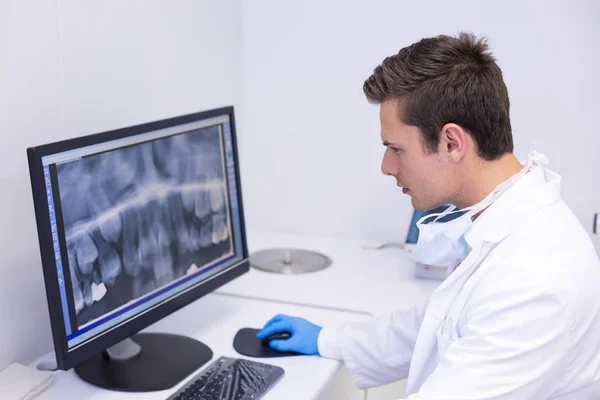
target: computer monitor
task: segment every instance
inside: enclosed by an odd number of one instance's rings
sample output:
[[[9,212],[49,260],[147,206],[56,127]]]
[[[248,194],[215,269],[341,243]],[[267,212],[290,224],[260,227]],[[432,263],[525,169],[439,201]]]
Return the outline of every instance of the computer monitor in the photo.
[[[44,145],[27,149],[42,263],[57,364],[60,369],[67,370],[73,367],[82,378],[98,386],[127,391],[162,390],[173,386],[213,357],[211,350],[202,343],[187,337],[163,334],[135,333],[248,271],[249,263],[245,232],[233,106],[207,111]]]

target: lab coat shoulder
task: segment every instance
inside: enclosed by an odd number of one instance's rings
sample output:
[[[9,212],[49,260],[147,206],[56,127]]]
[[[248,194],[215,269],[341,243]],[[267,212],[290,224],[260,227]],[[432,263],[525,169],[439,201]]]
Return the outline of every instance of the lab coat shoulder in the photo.
[[[600,315],[597,298],[586,300],[591,293],[590,285],[564,271],[569,267],[549,251],[533,257],[528,252],[533,250],[529,245],[522,251],[515,245],[503,247],[504,242],[493,250],[465,286],[455,305],[437,332],[439,359],[437,367],[415,394],[408,396],[410,400],[453,398],[476,399],[520,399],[581,398],[562,396],[598,381],[600,372],[600,350],[597,338],[600,331]],[[537,238],[550,237],[555,233],[541,233]],[[518,240],[517,234],[506,240]],[[591,255],[588,260],[595,264]]]
[[[514,285],[531,285],[530,289],[547,293],[558,297],[564,302],[573,302],[582,298],[573,294],[595,290],[593,282],[600,278],[600,262],[590,239],[580,223],[562,200],[554,204],[531,213],[520,226],[491,252],[481,264],[477,273],[492,283],[503,276]]]
[[[533,212],[513,233],[491,251],[473,276],[465,290],[468,296],[456,330],[459,339],[443,358],[456,370],[469,365],[468,357],[473,357],[473,366],[477,365],[476,358],[485,354],[478,351],[463,351],[470,346],[488,346],[494,350],[485,356],[497,360],[510,359],[510,368],[521,373],[511,376],[510,370],[502,370],[501,364],[487,368],[487,374],[499,376],[510,379],[514,386],[495,389],[522,395],[524,399],[532,396],[553,397],[600,379],[600,342],[596,339],[600,333],[600,297],[596,293],[595,285],[600,279],[600,262],[588,236],[579,222],[563,202]]]
[[[486,239],[499,237],[501,214],[519,206],[518,202],[494,211],[480,222],[486,225],[481,231],[485,233],[477,251],[486,255],[460,291],[437,332],[437,345],[439,357],[437,368],[409,399],[432,399],[453,398],[476,399],[529,399],[540,398],[581,399],[582,389],[597,394],[600,372],[600,299],[595,288],[600,278],[600,262],[588,236],[579,222],[561,199],[549,205],[527,213],[501,242]]]

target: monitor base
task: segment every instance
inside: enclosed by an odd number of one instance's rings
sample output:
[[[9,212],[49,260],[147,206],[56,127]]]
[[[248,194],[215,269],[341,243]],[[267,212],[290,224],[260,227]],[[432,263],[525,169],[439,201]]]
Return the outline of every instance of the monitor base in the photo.
[[[163,390],[171,388],[198,369],[212,358],[213,354],[209,347],[198,341],[189,337],[177,335],[160,333],[139,333],[130,338],[141,347],[141,351],[132,358],[119,359],[111,358],[106,351],[92,357],[75,367],[75,372],[84,380],[96,386],[111,390],[130,392],[145,392]]]

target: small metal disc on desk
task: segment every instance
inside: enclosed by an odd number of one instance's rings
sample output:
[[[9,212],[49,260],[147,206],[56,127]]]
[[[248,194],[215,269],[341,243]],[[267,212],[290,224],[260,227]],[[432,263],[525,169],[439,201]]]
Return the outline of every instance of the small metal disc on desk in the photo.
[[[269,249],[258,251],[250,255],[250,262],[251,266],[257,269],[273,273],[292,274],[299,274],[320,271],[330,266],[332,262],[330,258],[320,253],[308,250],[279,248],[277,249]]]

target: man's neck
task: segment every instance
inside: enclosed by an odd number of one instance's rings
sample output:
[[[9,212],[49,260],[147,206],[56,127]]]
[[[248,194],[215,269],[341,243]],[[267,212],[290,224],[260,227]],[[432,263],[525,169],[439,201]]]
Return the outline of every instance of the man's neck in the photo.
[[[461,208],[469,207],[480,202],[494,190],[500,184],[519,172],[523,167],[513,154],[509,153],[504,155],[499,159],[492,161],[478,161],[469,167],[468,178],[464,183],[456,205]]]

